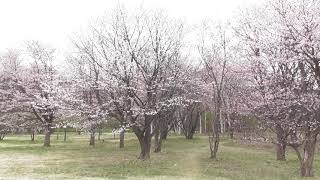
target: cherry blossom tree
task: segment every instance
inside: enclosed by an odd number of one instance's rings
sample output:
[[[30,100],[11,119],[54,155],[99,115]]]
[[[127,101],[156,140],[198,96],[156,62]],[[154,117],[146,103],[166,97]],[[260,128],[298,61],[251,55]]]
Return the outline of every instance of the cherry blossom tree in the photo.
[[[23,84],[26,92],[24,96],[26,96],[25,103],[21,104],[23,107],[25,112],[31,113],[40,123],[45,135],[44,142],[44,146],[50,146],[50,137],[53,132],[55,118],[58,116],[58,112],[61,99],[59,97],[59,81],[57,73],[54,67],[54,49],[47,47],[39,42],[35,41],[29,41],[27,47],[28,57],[30,61],[30,67],[26,70],[28,75],[23,81]]]
[[[21,95],[25,93],[25,89],[22,85],[21,79],[23,75],[23,71],[22,60],[20,56],[20,51],[11,49],[5,52],[0,58],[0,118],[0,138],[2,141],[6,134],[10,132],[14,132],[19,129],[20,129],[23,122],[18,115],[19,110],[17,107],[18,104],[22,102]]]
[[[105,80],[102,76],[100,68],[98,67],[96,63],[91,61],[87,53],[79,52],[74,56],[70,58],[70,65],[73,65],[71,76],[66,78],[63,85],[64,89],[64,94],[63,98],[64,106],[64,110],[66,114],[70,119],[75,119],[70,123],[68,123],[70,126],[90,133],[90,141],[89,145],[95,146],[95,138],[100,126],[105,122],[108,114],[107,104],[109,99],[104,89],[101,85],[101,82]]]
[[[213,119],[212,126],[213,131],[209,138],[209,142],[211,155],[211,158],[216,159],[220,138],[221,125],[222,117],[223,103],[223,99],[226,81],[229,67],[233,59],[236,52],[234,48],[234,42],[232,42],[232,33],[231,28],[227,25],[215,25],[209,22],[203,22],[199,29],[199,40],[198,49],[203,65],[203,79],[207,86],[206,88],[208,93],[210,97],[211,102],[205,102],[210,109],[215,114]]]
[[[319,86],[318,75],[318,60],[319,18],[319,9],[320,5],[318,1],[291,1],[282,0],[274,2],[269,2],[263,9],[263,14],[258,9],[253,13],[248,13],[244,16],[243,27],[240,34],[244,39],[248,48],[248,57],[252,60],[253,70],[253,74],[256,84],[256,88],[257,95],[255,99],[260,100],[256,109],[262,119],[276,132],[277,136],[278,150],[284,151],[286,145],[293,147],[297,153],[300,163],[301,176],[313,176],[313,171],[312,167],[314,156],[315,146],[319,130],[319,123],[318,114],[319,110],[318,97]],[[284,155],[282,151],[282,157],[284,160]]]
[[[143,160],[150,158],[151,139],[154,134],[151,130],[152,123],[157,120],[158,114],[168,106],[171,106],[172,96],[162,96],[163,92],[167,90],[170,85],[170,80],[175,81],[170,77],[173,68],[180,57],[180,50],[182,45],[183,29],[182,23],[168,18],[164,13],[140,11],[134,15],[127,14],[125,10],[121,9],[117,9],[110,17],[110,19],[105,18],[96,25],[92,25],[92,35],[88,39],[92,45],[89,49],[84,42],[76,43],[77,49],[85,53],[103,72],[108,79],[102,82],[102,86],[107,88],[111,100],[108,104],[110,115],[121,121],[122,123],[130,126],[139,140],[141,151],[139,158]]]

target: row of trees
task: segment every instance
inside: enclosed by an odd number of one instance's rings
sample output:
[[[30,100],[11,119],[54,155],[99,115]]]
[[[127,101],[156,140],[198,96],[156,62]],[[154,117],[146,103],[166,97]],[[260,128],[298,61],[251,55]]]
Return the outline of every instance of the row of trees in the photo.
[[[113,119],[119,121],[122,127],[121,134],[123,145],[124,127],[130,127],[137,137],[141,148],[140,159],[145,160],[150,158],[151,138],[155,139],[155,152],[160,152],[162,143],[171,127],[179,125],[188,140],[193,137],[201,112],[209,111],[213,113],[211,132],[209,136],[209,143],[211,158],[217,158],[221,132],[227,129],[233,138],[233,132],[240,118],[244,115],[257,119],[261,130],[272,130],[277,135],[273,141],[277,148],[277,160],[285,160],[285,151],[287,146],[292,147],[296,152],[300,161],[301,176],[313,176],[312,164],[314,157],[317,137],[320,131],[319,120],[319,97],[320,75],[319,59],[320,21],[320,2],[316,0],[306,2],[302,0],[277,0],[256,8],[241,12],[236,22],[232,24],[216,24],[206,20],[196,30],[197,39],[192,42],[187,41],[185,23],[176,19],[172,19],[162,12],[146,11],[139,11],[134,14],[129,14],[121,8],[117,9],[109,16],[101,19],[91,25],[87,34],[82,34],[73,39],[74,49],[67,57],[68,69],[63,71],[57,71],[55,64],[54,50],[35,42],[28,42],[25,54],[10,50],[1,57],[0,92],[0,105],[1,135],[14,130],[27,129],[31,132],[42,130],[45,134],[44,146],[49,146],[53,127],[70,126],[90,132],[90,144],[94,146],[95,134],[107,120]]]

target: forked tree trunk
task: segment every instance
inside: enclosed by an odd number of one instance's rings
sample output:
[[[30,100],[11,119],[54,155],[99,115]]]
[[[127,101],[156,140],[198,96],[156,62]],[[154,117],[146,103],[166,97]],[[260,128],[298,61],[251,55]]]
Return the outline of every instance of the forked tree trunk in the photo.
[[[185,117],[190,119],[187,119],[185,123],[187,123],[184,126],[184,132],[186,139],[193,139],[193,136],[195,132],[198,122],[199,119],[198,119],[197,115],[195,116],[192,115],[192,111],[190,117]]]
[[[138,138],[141,150],[140,154],[138,159],[145,160],[151,159],[150,158],[151,142],[152,135],[151,134],[151,128],[150,126],[148,127],[144,127],[146,128],[144,133],[140,133],[136,134]]]
[[[95,131],[91,131],[90,134],[90,140],[89,145],[91,146],[95,146]]]
[[[121,130],[120,133],[120,148],[124,148],[124,142],[125,130]]]

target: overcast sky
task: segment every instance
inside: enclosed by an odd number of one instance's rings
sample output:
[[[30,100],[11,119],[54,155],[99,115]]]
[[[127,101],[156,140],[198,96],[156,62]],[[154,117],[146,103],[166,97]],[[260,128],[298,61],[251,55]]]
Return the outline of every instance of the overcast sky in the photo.
[[[86,27],[90,21],[102,16],[120,4],[130,11],[140,7],[147,9],[164,9],[171,16],[185,19],[189,24],[195,24],[205,18],[210,18],[214,20],[223,20],[231,19],[240,7],[263,1],[261,0],[0,0],[0,53],[9,48],[19,48],[28,40],[38,40],[57,49],[59,54],[63,54],[70,46],[70,38],[75,33]]]

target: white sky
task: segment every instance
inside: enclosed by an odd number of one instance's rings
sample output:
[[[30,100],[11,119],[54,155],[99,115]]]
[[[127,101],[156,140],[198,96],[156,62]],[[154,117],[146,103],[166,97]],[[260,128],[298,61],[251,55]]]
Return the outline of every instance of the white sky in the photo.
[[[60,55],[67,51],[70,46],[70,38],[76,32],[82,31],[80,29],[86,28],[89,22],[105,14],[109,11],[115,8],[118,3],[122,5],[129,10],[133,10],[141,6],[146,9],[165,9],[171,16],[185,19],[189,24],[195,24],[205,18],[210,18],[214,20],[222,20],[231,19],[240,7],[263,1],[261,0],[0,0],[0,53],[9,48],[19,48],[28,40],[38,40],[55,48]]]

